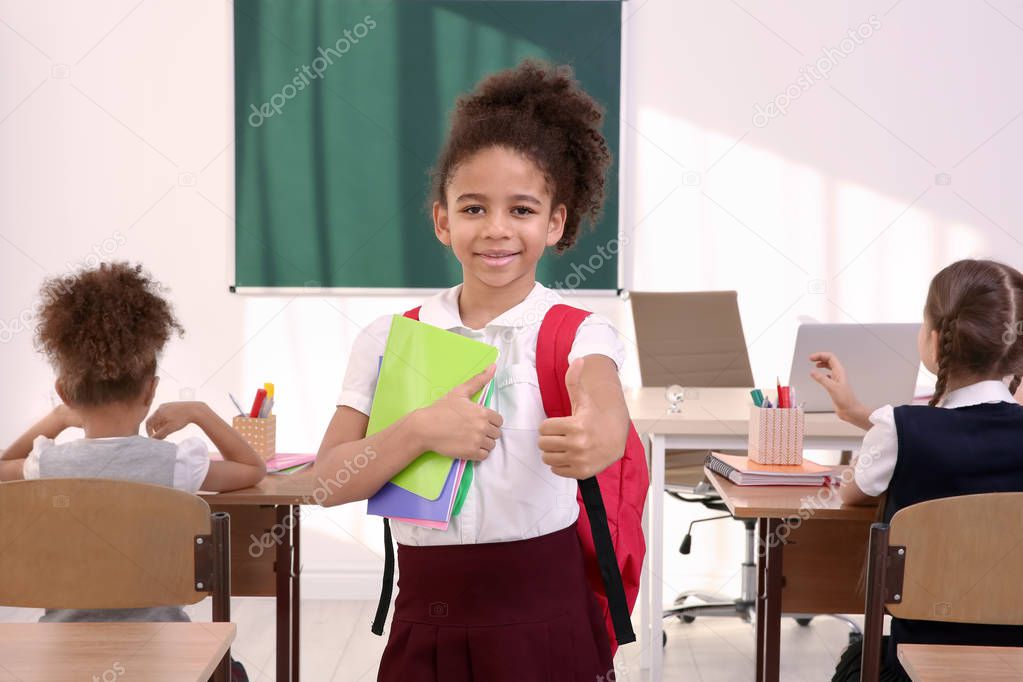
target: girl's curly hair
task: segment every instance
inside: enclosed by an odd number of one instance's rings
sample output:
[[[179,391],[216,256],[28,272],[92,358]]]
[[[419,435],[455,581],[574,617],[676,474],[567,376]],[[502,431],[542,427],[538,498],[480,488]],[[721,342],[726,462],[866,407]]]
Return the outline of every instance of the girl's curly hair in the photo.
[[[185,332],[172,312],[170,304],[161,295],[162,287],[144,272],[141,266],[115,261],[72,275],[51,278],[45,281],[41,290],[42,303],[36,329],[36,346],[49,360],[58,374],[58,382],[69,404],[80,406],[93,406],[130,400],[139,396],[146,381],[155,374],[158,356],[174,331],[180,336]]]
[[[459,98],[452,116],[450,131],[433,173],[433,199],[444,205],[447,186],[458,165],[480,150],[494,146],[510,148],[531,158],[545,175],[555,206],[563,203],[568,211],[563,235],[554,248],[558,254],[574,245],[583,219],[592,226],[599,220],[605,193],[605,174],[612,158],[600,129],[603,118],[603,108],[580,87],[570,66],[554,66],[535,60],[526,60],[517,67],[494,74],[480,82],[472,93]]]

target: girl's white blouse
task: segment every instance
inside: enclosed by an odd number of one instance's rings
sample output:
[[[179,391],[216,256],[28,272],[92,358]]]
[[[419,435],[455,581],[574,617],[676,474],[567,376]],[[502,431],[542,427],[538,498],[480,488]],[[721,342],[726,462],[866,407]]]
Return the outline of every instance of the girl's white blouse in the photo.
[[[545,418],[536,373],[536,345],[539,328],[547,309],[565,300],[556,292],[537,283],[526,299],[478,330],[468,329],[461,321],[458,304],[461,285],[436,294],[424,302],[419,315],[422,321],[498,347],[499,351],[493,407],[504,419],[501,435],[486,461],[475,463],[474,477],[460,514],[452,519],[447,531],[424,528],[401,522],[392,522],[392,532],[398,542],[413,546],[486,543],[527,539],[555,532],[571,525],[578,518],[577,480],[557,476],[542,462],[538,445],[538,428]],[[393,315],[380,316],[356,338],[338,402],[369,415],[377,379],[379,358],[383,355]],[[624,358],[624,346],[612,324],[603,317],[592,313],[578,329],[568,360],[596,353],[613,359],[620,371]]]

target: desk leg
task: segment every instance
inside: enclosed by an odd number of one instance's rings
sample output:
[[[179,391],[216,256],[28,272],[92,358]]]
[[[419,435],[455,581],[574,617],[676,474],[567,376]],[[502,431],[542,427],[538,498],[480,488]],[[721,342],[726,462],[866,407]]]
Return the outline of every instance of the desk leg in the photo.
[[[641,623],[640,628],[641,668],[650,670],[649,681],[661,682],[663,659],[662,641],[663,633],[663,603],[661,574],[663,570],[663,494],[665,471],[665,440],[663,436],[649,436],[644,439],[650,473],[650,486],[647,503],[644,507],[643,528],[646,546],[645,568],[640,587],[640,602]]]
[[[292,505],[291,512],[293,517],[292,538],[293,549],[292,556],[292,569],[290,573],[292,613],[291,649],[292,653],[292,682],[299,682],[300,644],[300,575],[301,571],[300,550],[300,505]]]
[[[762,680],[766,682],[778,682],[780,663],[780,641],[781,597],[783,562],[783,544],[780,540],[777,532],[784,520],[778,519],[766,519],[766,564],[764,568],[763,613],[758,613],[758,631],[763,633],[762,652],[758,652],[758,660],[762,660],[763,665]]]
[[[651,439],[652,466],[650,474],[653,492],[649,504],[651,509],[650,534],[647,539],[647,550],[651,557],[650,570],[651,625],[650,634],[651,667],[650,682],[662,682],[663,650],[662,646],[663,628],[663,519],[663,511],[665,476],[666,445],[664,436],[654,435]]]
[[[764,682],[764,637],[767,612],[766,603],[766,585],[765,581],[767,560],[766,550],[767,546],[767,518],[758,518],[757,573],[757,586],[755,604],[756,632],[756,682]]]
[[[639,601],[640,615],[640,628],[638,636],[640,640],[640,658],[641,669],[650,669],[652,660],[651,631],[651,612],[650,589],[652,574],[652,558],[649,551],[645,554],[643,570],[641,577]],[[642,523],[642,531],[649,547],[651,535],[650,531],[651,505],[646,503],[643,510]],[[651,439],[644,435],[643,440],[647,456],[648,467],[652,468],[653,457]]]
[[[275,565],[276,579],[276,682],[293,682],[292,673],[292,635],[293,631],[292,586],[293,528],[293,519],[289,519],[290,505],[276,505],[276,522],[283,531],[277,550]]]

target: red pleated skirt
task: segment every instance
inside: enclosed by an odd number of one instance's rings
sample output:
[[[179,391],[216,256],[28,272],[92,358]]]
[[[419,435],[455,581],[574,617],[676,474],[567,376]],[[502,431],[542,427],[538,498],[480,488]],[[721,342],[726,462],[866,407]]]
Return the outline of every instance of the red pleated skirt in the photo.
[[[431,547],[398,546],[399,590],[389,637],[379,668],[378,682],[608,682],[614,679],[612,660],[604,622],[596,600],[587,585],[581,549],[575,526],[537,538],[511,542]]]

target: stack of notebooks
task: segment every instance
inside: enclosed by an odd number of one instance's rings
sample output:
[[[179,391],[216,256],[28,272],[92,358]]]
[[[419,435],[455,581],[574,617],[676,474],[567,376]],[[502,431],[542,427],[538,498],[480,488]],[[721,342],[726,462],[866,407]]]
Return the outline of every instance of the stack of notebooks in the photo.
[[[768,465],[756,463],[744,456],[722,454],[714,452],[708,455],[705,461],[705,468],[726,478],[736,485],[745,486],[768,485],[822,486],[832,481],[832,468],[805,460],[799,465]]]
[[[367,436],[381,431],[416,409],[427,406],[457,386],[483,371],[497,360],[498,351],[494,347],[430,325],[401,316],[394,316],[390,328],[367,428]],[[447,530],[452,517],[458,515],[474,476],[472,462],[453,459],[435,452],[425,452],[380,489],[368,502],[368,513],[429,528]],[[490,406],[493,391],[493,380],[472,398],[479,404]]]
[[[316,454],[290,454],[278,453],[266,461],[266,469],[268,473],[291,474],[309,467],[316,459]]]

